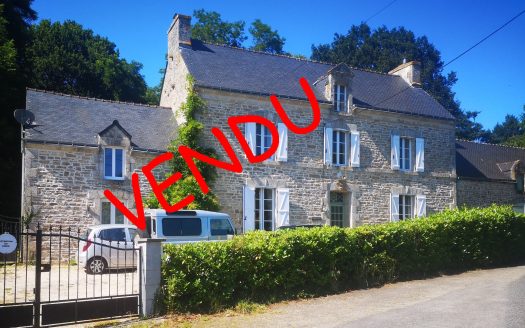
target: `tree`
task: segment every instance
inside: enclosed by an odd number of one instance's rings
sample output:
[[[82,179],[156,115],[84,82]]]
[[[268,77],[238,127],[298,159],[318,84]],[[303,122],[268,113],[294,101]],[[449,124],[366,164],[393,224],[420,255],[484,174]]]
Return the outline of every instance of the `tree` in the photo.
[[[21,186],[20,179],[21,175],[20,158],[20,127],[13,117],[13,111],[18,108],[23,108],[25,104],[25,84],[27,73],[25,62],[25,50],[29,37],[29,27],[32,21],[36,19],[36,14],[30,7],[32,0],[3,0],[0,4],[0,131],[0,152],[2,156],[0,163],[0,205],[0,214],[15,217],[20,215],[20,190]]]
[[[223,21],[220,14],[214,11],[207,12],[203,9],[193,11],[193,16],[198,20],[192,27],[192,37],[205,42],[221,44],[236,47],[241,47],[246,38],[244,32],[245,22],[243,21],[229,22]]]
[[[503,123],[497,123],[490,134],[489,141],[493,143],[503,143],[515,136],[521,135],[525,132],[524,129],[523,122],[519,120],[516,116],[512,115],[506,115]]]
[[[414,33],[402,27],[389,29],[384,26],[372,31],[366,23],[352,26],[346,35],[335,34],[332,44],[312,45],[312,59],[322,61],[337,63],[343,62],[355,67],[383,72],[385,73],[402,63],[403,59],[416,60],[421,63],[421,72],[422,88],[428,92],[456,118],[456,134],[458,138],[473,140],[485,138],[486,132],[480,124],[473,121],[479,112],[464,112],[455,97],[452,87],[458,80],[454,71],[446,75],[443,74],[443,62],[439,51],[428,40],[425,36],[415,38]]]
[[[28,83],[31,87],[84,96],[115,100],[138,102],[145,102],[146,84],[140,72],[142,64],[134,61],[130,63],[121,58],[115,44],[111,42],[106,38],[94,34],[93,30],[85,29],[80,25],[73,21],[58,22],[52,23],[48,20],[43,20],[37,25],[31,27],[32,41],[27,50],[27,55],[31,73]]]
[[[283,54],[283,47],[285,42],[285,38],[280,37],[277,30],[272,30],[270,26],[261,22],[261,20],[257,19],[252,23],[252,26],[248,29],[253,38],[253,45],[251,48],[252,50],[261,51],[277,54]]]

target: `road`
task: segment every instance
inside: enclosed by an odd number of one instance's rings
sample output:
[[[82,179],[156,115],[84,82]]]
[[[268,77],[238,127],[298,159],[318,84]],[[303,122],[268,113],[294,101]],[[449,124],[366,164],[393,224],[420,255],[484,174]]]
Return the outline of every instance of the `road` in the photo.
[[[452,276],[446,276],[430,279],[397,283],[374,289],[354,291],[338,295],[307,300],[276,304],[263,313],[249,315],[219,316],[207,318],[205,322],[194,322],[194,326],[219,327],[404,327],[525,327],[525,266],[474,271]]]

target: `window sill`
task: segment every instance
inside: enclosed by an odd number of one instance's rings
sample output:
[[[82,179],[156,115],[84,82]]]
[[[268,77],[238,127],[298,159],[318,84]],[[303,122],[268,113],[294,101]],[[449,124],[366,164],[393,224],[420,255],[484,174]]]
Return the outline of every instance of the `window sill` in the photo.
[[[104,180],[115,181],[124,181],[125,179],[125,177],[120,178],[116,177],[104,177]]]

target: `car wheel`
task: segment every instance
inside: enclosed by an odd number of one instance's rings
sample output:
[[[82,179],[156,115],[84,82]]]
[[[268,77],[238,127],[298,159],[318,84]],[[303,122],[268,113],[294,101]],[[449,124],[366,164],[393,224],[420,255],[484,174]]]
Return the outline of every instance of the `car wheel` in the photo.
[[[107,268],[107,263],[105,259],[101,257],[94,257],[89,260],[87,264],[86,269],[89,274],[102,274]]]

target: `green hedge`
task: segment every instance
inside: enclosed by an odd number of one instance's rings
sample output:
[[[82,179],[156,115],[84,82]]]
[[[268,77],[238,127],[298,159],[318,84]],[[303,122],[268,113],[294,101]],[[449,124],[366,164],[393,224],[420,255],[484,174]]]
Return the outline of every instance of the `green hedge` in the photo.
[[[447,211],[427,218],[347,229],[328,227],[267,232],[253,232],[226,242],[203,243],[165,246],[162,267],[162,287],[159,297],[168,311],[215,311],[234,305],[241,300],[263,302],[333,293],[350,289],[374,286],[398,280],[426,277],[442,273],[518,263],[525,260],[525,216],[514,213],[510,207],[493,206],[482,209],[466,209]]]

